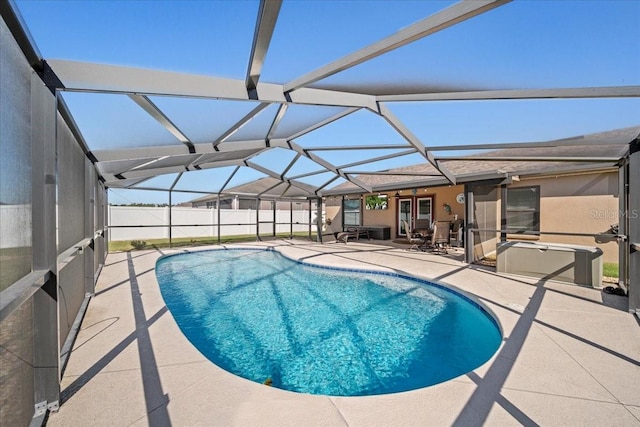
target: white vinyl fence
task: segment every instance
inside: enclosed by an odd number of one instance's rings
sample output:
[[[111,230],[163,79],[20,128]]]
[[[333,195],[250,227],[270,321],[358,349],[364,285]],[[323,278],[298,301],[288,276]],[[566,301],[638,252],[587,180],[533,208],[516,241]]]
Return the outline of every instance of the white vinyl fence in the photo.
[[[109,206],[110,241],[119,241],[169,238],[169,207]],[[216,209],[177,207],[171,207],[172,238],[218,237],[218,213]],[[236,210],[232,209],[221,209],[220,214],[220,236],[245,235],[256,235],[256,213],[255,209]],[[309,232],[309,210],[293,210],[293,232]],[[275,213],[276,233],[287,233],[291,231],[291,210],[277,210]],[[259,210],[260,234],[266,236],[273,234],[273,224],[274,214],[273,210]],[[315,232],[316,211],[311,211],[312,232]]]

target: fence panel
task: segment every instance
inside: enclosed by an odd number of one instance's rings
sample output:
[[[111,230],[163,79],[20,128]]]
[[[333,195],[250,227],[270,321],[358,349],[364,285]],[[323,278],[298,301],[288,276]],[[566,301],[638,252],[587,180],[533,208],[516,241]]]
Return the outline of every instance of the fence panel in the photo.
[[[110,241],[127,241],[139,239],[161,239],[168,238],[169,207],[109,206]],[[172,235],[173,239],[188,238],[217,237],[218,227],[218,212],[214,209],[179,207],[173,207],[171,211]],[[220,214],[220,237],[256,235],[256,209],[221,209]],[[275,217],[276,232],[284,234],[291,232],[291,222],[292,216],[290,210],[277,210],[274,218],[273,210],[264,209],[260,211],[260,232],[262,236],[269,236],[273,234],[273,221]],[[309,227],[309,210],[293,210],[293,233],[308,233]],[[315,232],[315,224],[316,212],[312,212],[312,232]]]

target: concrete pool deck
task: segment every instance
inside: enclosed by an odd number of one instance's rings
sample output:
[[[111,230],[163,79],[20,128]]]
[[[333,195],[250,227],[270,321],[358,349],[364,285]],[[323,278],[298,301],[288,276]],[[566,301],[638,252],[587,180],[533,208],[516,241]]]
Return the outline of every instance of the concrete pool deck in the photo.
[[[605,294],[601,290],[520,277],[500,275],[479,266],[468,265],[449,257],[363,242],[317,244],[303,241],[280,240],[227,247],[275,247],[287,256],[316,264],[374,269],[385,268],[446,284],[471,295],[491,310],[502,325],[504,341],[494,356],[480,368],[444,383],[418,390],[388,395],[360,397],[334,397],[300,394],[272,388],[236,377],[212,364],[184,337],[164,303],[154,273],[155,261],[163,254],[181,252],[185,249],[140,251],[108,255],[62,378],[62,400],[59,412],[50,414],[47,425],[54,426],[338,426],[549,425],[640,426],[640,326],[636,317],[626,312],[627,297]]]

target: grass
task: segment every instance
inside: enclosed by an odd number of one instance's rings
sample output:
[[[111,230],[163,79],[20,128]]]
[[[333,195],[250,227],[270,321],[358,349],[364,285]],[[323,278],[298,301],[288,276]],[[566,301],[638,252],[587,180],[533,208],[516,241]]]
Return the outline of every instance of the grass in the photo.
[[[218,237],[187,237],[185,238],[172,238],[172,242],[171,247],[181,247],[190,246],[211,245],[218,244]],[[225,236],[221,237],[220,243],[224,244],[228,243],[247,242],[256,241],[256,234],[242,235]],[[128,251],[137,250],[131,245],[131,241],[109,241],[108,246],[110,252]],[[147,243],[143,249],[158,248],[166,248],[170,247],[168,237],[161,239],[151,239],[143,240]],[[308,237],[308,232],[293,232],[294,237]],[[275,236],[278,238],[288,238],[290,233],[280,233]],[[316,234],[312,233],[311,238],[315,239]]]
[[[617,263],[603,263],[603,276],[606,277],[618,278],[619,277],[618,272],[619,267]]]

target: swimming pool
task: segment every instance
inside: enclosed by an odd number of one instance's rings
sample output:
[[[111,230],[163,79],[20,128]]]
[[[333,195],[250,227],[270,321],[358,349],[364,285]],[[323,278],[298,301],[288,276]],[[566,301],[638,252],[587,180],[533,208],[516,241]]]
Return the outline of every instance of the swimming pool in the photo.
[[[382,394],[411,390],[439,383],[471,371],[488,360],[500,346],[501,334],[495,321],[482,307],[465,297],[438,285],[394,274],[342,270],[311,266],[291,260],[272,250],[252,249],[221,249],[167,256],[157,260],[156,273],[163,298],[183,333],[207,358],[220,367],[241,377],[291,391],[315,394],[347,396]]]

